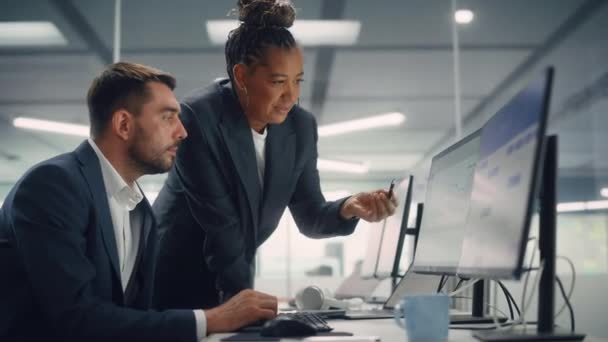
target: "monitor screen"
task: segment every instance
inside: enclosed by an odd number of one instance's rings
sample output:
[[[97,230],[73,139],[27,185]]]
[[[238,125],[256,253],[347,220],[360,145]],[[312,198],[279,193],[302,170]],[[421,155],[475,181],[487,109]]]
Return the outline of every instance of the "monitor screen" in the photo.
[[[361,221],[359,224],[363,223],[367,224],[368,230],[368,234],[367,245],[364,259],[361,268],[361,278],[366,279],[375,277],[376,268],[384,226],[385,221],[369,223]]]
[[[469,276],[488,276],[494,278],[519,278],[522,270],[522,264],[527,242],[534,201],[537,193],[537,181],[547,118],[547,110],[552,77],[552,69],[548,69],[542,76],[533,81],[513,98],[484,125],[481,132],[480,155],[475,171],[471,196],[471,202],[467,222],[467,226],[458,273]]]
[[[411,192],[413,176],[406,178],[396,185],[394,189],[394,195],[398,201],[398,205],[393,215],[385,219],[384,231],[382,236],[376,271],[376,277],[382,279],[392,276],[396,276],[399,271],[399,261],[401,257],[411,201]],[[400,265],[404,267],[409,265]]]
[[[460,261],[462,244],[466,229],[466,221],[475,168],[479,156],[480,138],[480,131],[478,130],[435,156],[432,161],[428,179],[424,211],[418,236],[418,245],[414,261],[413,271],[419,273],[455,275]]]

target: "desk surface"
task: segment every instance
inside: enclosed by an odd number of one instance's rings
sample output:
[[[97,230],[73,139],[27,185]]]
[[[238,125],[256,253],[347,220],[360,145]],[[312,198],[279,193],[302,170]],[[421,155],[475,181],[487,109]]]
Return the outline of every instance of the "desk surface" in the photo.
[[[357,336],[379,336],[383,342],[407,341],[406,332],[397,326],[393,319],[377,319],[375,320],[331,320],[327,322],[333,327],[335,332],[350,332]],[[448,341],[479,341],[473,338],[471,330],[450,329]],[[209,337],[208,341],[213,342],[219,341],[223,338],[232,334],[217,334]],[[587,336],[584,341],[587,342],[608,342],[608,339],[598,338]],[[305,339],[297,341],[307,341]],[[288,338],[283,340],[290,341]]]

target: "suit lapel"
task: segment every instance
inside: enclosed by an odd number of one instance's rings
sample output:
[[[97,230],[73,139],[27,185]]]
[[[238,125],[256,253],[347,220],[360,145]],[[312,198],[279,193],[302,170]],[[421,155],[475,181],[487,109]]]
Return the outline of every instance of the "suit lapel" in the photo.
[[[264,218],[267,211],[272,209],[272,200],[284,197],[290,182],[292,172],[294,167],[296,150],[295,146],[296,138],[295,133],[289,124],[289,118],[282,125],[269,125],[267,129],[269,130],[266,145],[266,163],[264,181],[264,190],[262,214]]]
[[[155,270],[158,250],[157,249],[158,240],[157,231],[157,223],[151,206],[146,198],[141,202],[145,202],[145,222],[144,227],[145,231],[145,250],[144,257],[142,260],[142,266],[144,269],[144,297],[146,301],[146,305],[151,305],[152,301],[154,281]]]
[[[145,248],[142,263],[145,267],[146,275],[154,276],[151,270],[153,269],[156,257],[156,248],[158,242],[157,229],[157,225],[153,211],[146,197],[140,204],[145,207],[143,211],[144,218],[143,223]]]
[[[146,241],[146,253],[148,248],[147,245],[149,243],[148,239],[150,235],[150,233],[154,231],[153,236],[154,237],[156,233],[156,222],[153,210],[145,194],[143,200],[137,205],[143,207],[141,208],[143,215],[143,221],[142,221],[144,232],[144,241]],[[143,195],[145,193],[138,184],[136,184]]]
[[[219,128],[241,181],[245,189],[254,224],[256,231],[259,221],[259,211],[262,192],[260,183],[258,178],[256,157],[251,130],[245,116],[236,102],[233,94],[224,94],[224,97],[227,110],[219,124]],[[233,97],[228,99],[225,97]]]
[[[146,260],[152,260],[154,255],[154,250],[158,241],[157,230],[157,224],[151,207],[146,198],[139,204],[144,206],[143,214],[144,212],[144,219],[143,223],[144,235],[145,249],[144,256],[146,256]]]
[[[137,205],[136,209],[141,216],[141,222],[142,234],[137,254],[137,260],[131,276],[131,282],[136,278],[139,283],[139,293],[136,294],[135,302],[140,308],[148,308],[152,302],[153,287],[155,270],[156,252],[157,237],[156,234],[156,221],[151,207],[145,195],[144,199]],[[126,292],[129,293],[129,286]]]
[[[118,255],[113,224],[112,221],[106,192],[98,158],[92,148],[87,142],[83,142],[75,151],[78,158],[81,163],[81,168],[84,176],[90,188],[93,198],[96,216],[98,220],[98,225],[101,230],[104,246],[113,267],[117,279],[121,279],[119,271]]]

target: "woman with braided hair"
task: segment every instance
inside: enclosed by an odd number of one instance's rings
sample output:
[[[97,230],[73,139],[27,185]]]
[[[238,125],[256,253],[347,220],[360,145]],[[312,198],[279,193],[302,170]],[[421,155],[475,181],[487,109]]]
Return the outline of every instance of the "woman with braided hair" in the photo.
[[[169,307],[173,308],[212,307],[228,299],[241,290],[253,287],[255,254],[258,247],[274,232],[285,209],[289,208],[300,231],[308,237],[320,238],[352,234],[359,218],[378,222],[394,212],[397,203],[383,190],[359,194],[331,202],[325,200],[321,192],[317,162],[317,126],[314,116],[297,105],[304,73],[302,51],[289,30],[295,19],[295,9],[289,0],[238,0],[240,26],[230,33],[225,48],[228,79],[219,80],[207,88],[196,90],[184,98],[181,104],[181,118],[189,136],[180,146],[175,164],[154,205],[162,235],[155,282],[155,300],[159,308]]]

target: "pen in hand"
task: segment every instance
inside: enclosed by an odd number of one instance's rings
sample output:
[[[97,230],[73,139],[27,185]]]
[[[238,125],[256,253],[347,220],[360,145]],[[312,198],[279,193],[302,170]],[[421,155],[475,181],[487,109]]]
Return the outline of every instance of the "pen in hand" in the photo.
[[[395,179],[392,179],[389,187],[388,194],[388,199],[391,199],[393,195],[393,191],[395,184]]]

